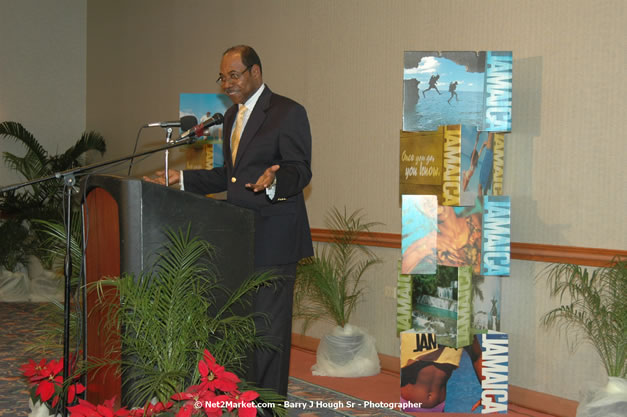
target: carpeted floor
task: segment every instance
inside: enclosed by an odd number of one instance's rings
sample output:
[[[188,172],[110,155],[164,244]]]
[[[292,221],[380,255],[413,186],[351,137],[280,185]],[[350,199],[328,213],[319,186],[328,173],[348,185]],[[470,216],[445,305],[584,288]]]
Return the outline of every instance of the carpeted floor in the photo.
[[[31,303],[0,303],[0,416],[27,416],[29,412],[28,399],[28,388],[19,367],[30,359],[40,359],[37,354],[25,352],[31,341],[32,332],[40,327],[44,312],[36,310],[41,304]],[[288,416],[294,417],[371,416],[375,417],[404,416],[408,415],[394,410],[377,407],[377,404],[369,404],[357,398],[337,392],[303,380],[291,377],[289,382],[288,403]],[[54,357],[60,357],[63,352],[58,352]]]
[[[376,403],[372,403],[344,394],[292,377],[290,377],[288,392],[289,407],[288,412],[288,416],[315,417],[354,416],[370,416],[379,417],[402,416],[408,416],[408,414],[403,413],[387,408],[382,408],[384,405]]]
[[[40,305],[35,303],[0,303],[0,416],[25,416],[29,413],[28,398],[28,387],[23,378],[19,367],[30,359],[34,355],[26,352],[33,331],[37,329],[43,316],[37,309]]]

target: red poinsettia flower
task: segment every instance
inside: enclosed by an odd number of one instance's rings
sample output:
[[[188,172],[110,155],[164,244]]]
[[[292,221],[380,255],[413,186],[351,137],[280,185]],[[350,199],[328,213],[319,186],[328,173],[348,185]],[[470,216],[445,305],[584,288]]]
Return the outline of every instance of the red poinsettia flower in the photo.
[[[198,401],[202,395],[206,390],[200,385],[194,385],[189,387],[185,392],[177,393],[171,396],[172,399],[178,401],[187,401],[185,400],[194,401]]]
[[[114,399],[104,402],[104,404],[95,406],[87,401],[79,399],[79,405],[68,407],[68,411],[70,412],[70,417],[125,417],[129,415],[129,410],[122,408],[116,411],[113,410],[113,405]]]
[[[74,402],[76,395],[81,393],[85,391],[85,387],[80,383],[75,383],[69,387],[68,391],[67,404],[71,404]],[[52,405],[53,408],[55,408],[61,396],[57,395],[56,395],[53,400]]]
[[[176,417],[190,417],[196,411],[197,411],[191,403],[187,403],[180,408],[179,409],[175,416]]]
[[[58,361],[52,360],[46,363],[46,359],[42,359],[38,364],[29,359],[29,363],[21,366],[23,374],[28,378],[30,383],[37,386],[35,395],[40,397],[42,402],[48,401],[55,394],[57,386],[61,386],[62,382],[62,377],[58,375],[63,369],[63,360]]]
[[[21,365],[20,368],[24,376],[28,378],[30,382],[35,382],[30,379],[36,376],[36,378],[42,375],[48,373],[48,367],[46,363],[46,358],[42,359],[37,363],[30,359],[28,364]]]
[[[252,401],[259,397],[258,393],[254,391],[246,391],[242,393],[237,392],[233,397],[233,402],[237,404],[238,417],[254,417],[257,415],[257,411],[256,407]],[[228,407],[228,411],[232,411],[233,407]]]
[[[62,376],[55,377],[51,375],[46,379],[41,379],[38,385],[36,390],[35,395],[40,397],[43,403],[50,400],[56,391],[56,387],[62,385]]]
[[[190,416],[204,405],[204,401],[211,401],[215,394],[206,390],[200,385],[194,385],[189,387],[186,391],[172,395],[171,399],[178,401],[186,401],[181,407],[176,415],[178,417],[186,417]],[[202,404],[201,407],[197,405]]]
[[[207,417],[219,417],[223,415],[223,403],[229,400],[229,397],[225,395],[217,395],[210,400],[202,402],[202,408],[204,412]]]
[[[67,399],[68,404],[70,404],[74,402],[76,394],[80,394],[84,392],[86,388],[85,387],[85,386],[80,383],[75,383],[69,387],[68,394],[68,401]]]
[[[198,365],[199,371],[201,375],[201,384],[211,391],[219,390],[226,393],[230,393],[237,390],[237,384],[241,380],[234,374],[225,370],[223,366],[217,364],[215,359],[208,350],[205,349],[204,354],[204,360],[200,361]]]
[[[185,392],[174,394],[171,398],[178,401],[185,401],[177,413],[176,417],[190,417],[201,408],[208,417],[218,417],[223,414],[223,410],[221,404],[230,398],[225,395],[217,395],[212,391],[208,390],[204,384],[200,384],[198,385],[190,386]]]
[[[63,359],[58,361],[54,360],[49,361],[42,369],[39,375],[34,377],[40,379],[54,377],[58,375],[62,372],[63,368]]]
[[[47,363],[45,358],[36,363],[32,360],[20,367],[24,375],[32,385],[37,385],[35,395],[40,397],[41,402],[49,401],[52,397],[52,407],[55,408],[59,401],[61,388],[63,380],[61,374],[63,370],[63,359],[58,361],[52,360]],[[70,385],[68,392],[68,404],[73,403],[77,394],[84,392],[85,388],[80,382]]]

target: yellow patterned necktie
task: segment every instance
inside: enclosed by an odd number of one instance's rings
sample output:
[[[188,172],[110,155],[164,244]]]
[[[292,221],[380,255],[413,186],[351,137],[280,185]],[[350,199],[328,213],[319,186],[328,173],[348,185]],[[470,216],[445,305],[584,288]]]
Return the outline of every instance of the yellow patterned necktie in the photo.
[[[232,152],[232,161],[234,165],[243,128],[244,116],[247,109],[244,105],[240,105],[240,107],[237,116],[234,132],[233,132],[231,148]]]

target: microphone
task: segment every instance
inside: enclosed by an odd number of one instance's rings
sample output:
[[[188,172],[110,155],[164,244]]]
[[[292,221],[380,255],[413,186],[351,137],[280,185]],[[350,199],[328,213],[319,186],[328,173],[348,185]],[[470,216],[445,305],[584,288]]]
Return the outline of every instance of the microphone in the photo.
[[[182,122],[178,121],[164,121],[166,122],[161,122],[149,123],[144,126],[147,127],[159,127],[163,128],[172,127],[180,127]]]
[[[221,113],[215,113],[213,116],[201,123],[191,128],[182,134],[175,142],[177,143],[191,138],[204,136],[203,135],[204,130],[210,127],[215,125],[222,124],[224,118]]]
[[[181,127],[181,129],[186,130],[197,124],[197,120],[195,116],[191,115],[181,117],[179,121],[169,121],[150,123],[147,124],[143,127],[159,127],[163,128],[174,127]]]

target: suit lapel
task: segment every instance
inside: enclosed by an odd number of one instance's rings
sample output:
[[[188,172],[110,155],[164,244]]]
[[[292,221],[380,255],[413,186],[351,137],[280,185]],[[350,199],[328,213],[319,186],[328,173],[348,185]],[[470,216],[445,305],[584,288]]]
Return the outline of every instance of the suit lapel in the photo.
[[[266,85],[264,90],[260,96],[247,122],[241,137],[237,153],[235,166],[237,166],[245,153],[248,147],[253,140],[257,132],[262,125],[266,118],[266,111],[269,106],[272,93]],[[229,135],[230,133],[230,127],[229,129]]]

